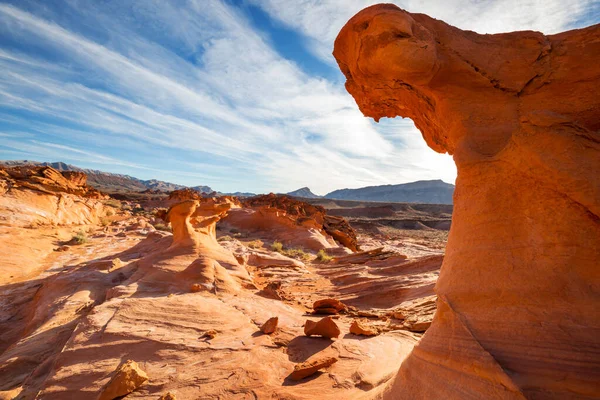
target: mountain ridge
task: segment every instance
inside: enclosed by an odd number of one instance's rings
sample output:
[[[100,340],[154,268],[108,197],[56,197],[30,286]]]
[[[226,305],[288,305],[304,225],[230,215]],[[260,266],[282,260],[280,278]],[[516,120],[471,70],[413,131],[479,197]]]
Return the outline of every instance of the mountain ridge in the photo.
[[[325,195],[324,198],[345,200],[392,202],[421,203],[438,204],[452,204],[453,200],[454,185],[438,180],[423,180],[400,184],[377,185],[354,189],[341,189],[333,191]]]
[[[307,187],[303,187],[301,188],[291,192],[286,193],[287,195],[295,197],[306,198],[321,198],[324,196],[320,196],[315,194]]]
[[[316,199],[323,198],[327,199],[384,202],[392,202],[438,204],[452,204],[452,197],[454,190],[454,185],[438,180],[423,180],[400,184],[376,185],[353,189],[348,188],[335,190],[323,196],[316,195],[307,187],[303,187],[291,192],[285,193],[289,196],[310,199]],[[187,188],[189,187],[155,179],[144,180],[125,174],[112,173],[99,170],[82,168],[62,162],[42,162],[30,160],[0,160],[0,165],[12,166],[27,165],[49,166],[59,171],[79,171],[87,174],[89,185],[101,191],[108,193],[115,193],[131,191],[140,192],[148,190],[157,190],[165,192]],[[224,193],[216,192],[208,186],[199,185],[188,188],[204,193],[215,193],[219,195],[232,195],[240,197],[251,197],[257,195],[254,193],[244,192]]]
[[[125,174],[112,173],[99,170],[82,168],[62,162],[41,162],[30,160],[2,160],[0,164],[10,166],[29,165],[46,166],[51,167],[59,171],[77,171],[86,173],[89,185],[99,190],[104,191],[109,193],[123,191],[133,191],[158,190],[168,192],[175,190],[186,188],[187,186],[159,180],[155,179],[144,180]],[[200,192],[209,193],[213,192],[212,187],[199,185],[190,188]]]

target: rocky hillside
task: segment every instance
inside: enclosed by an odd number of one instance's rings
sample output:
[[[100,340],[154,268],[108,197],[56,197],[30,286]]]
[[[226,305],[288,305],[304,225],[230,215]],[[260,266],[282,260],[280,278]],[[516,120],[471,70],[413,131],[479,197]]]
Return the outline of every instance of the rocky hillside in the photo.
[[[430,180],[394,185],[371,186],[357,189],[342,189],[331,192],[323,197],[332,199],[364,201],[391,202],[423,203],[430,204],[452,204],[452,198],[454,190],[454,185],[446,183],[441,180]]]
[[[58,171],[71,171],[84,172],[87,176],[87,184],[101,191],[110,193],[121,192],[139,192],[149,190],[159,190],[165,192],[186,188],[186,186],[158,180],[154,179],[148,180],[139,179],[128,175],[112,173],[96,170],[79,168],[79,167],[61,162],[40,162],[28,160],[16,160],[14,161],[2,161],[0,164],[8,166],[16,166],[27,165],[51,167]],[[214,192],[209,186],[197,186],[191,189],[206,193]]]

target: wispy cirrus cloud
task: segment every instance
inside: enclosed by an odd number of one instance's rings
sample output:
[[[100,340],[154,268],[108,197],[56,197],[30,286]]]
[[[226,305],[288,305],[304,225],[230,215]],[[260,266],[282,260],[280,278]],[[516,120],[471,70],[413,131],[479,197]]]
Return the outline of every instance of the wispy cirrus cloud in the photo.
[[[194,185],[208,184],[221,191],[287,191],[306,185],[321,193],[340,188],[441,178],[453,182],[456,173],[451,158],[429,150],[410,120],[389,120],[378,125],[363,117],[343,87],[343,80],[330,54],[333,39],[346,19],[365,5],[365,1],[284,2],[274,0],[236,4],[214,0],[160,1],[120,1],[92,2],[75,0],[40,4],[32,0],[0,2],[0,137],[0,158],[16,157],[73,162],[83,166]],[[251,11],[261,9],[298,37],[283,44],[285,48],[307,48],[321,62],[326,74],[316,74],[302,67],[311,56],[298,51],[298,56],[283,55],[275,43],[279,39],[271,24],[257,26]],[[569,19],[554,15],[554,27]]]

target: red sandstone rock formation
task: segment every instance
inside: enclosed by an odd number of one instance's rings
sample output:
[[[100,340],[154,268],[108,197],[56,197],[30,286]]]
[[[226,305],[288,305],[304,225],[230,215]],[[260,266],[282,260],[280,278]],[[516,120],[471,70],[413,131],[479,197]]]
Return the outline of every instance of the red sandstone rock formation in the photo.
[[[144,277],[140,281],[150,286],[161,285],[165,283],[188,288],[195,283],[206,290],[216,292],[220,291],[233,292],[239,290],[239,284],[253,287],[250,277],[244,266],[240,264],[231,252],[220,246],[216,239],[216,222],[224,216],[233,205],[228,198],[209,198],[199,200],[186,200],[171,207],[165,215],[165,220],[171,223],[173,234],[171,245],[164,251],[140,261],[141,267],[137,274]]]
[[[320,336],[328,338],[337,338],[341,333],[341,331],[335,322],[331,317],[326,317],[316,322],[307,319],[304,328],[304,332],[306,336]]]
[[[337,314],[342,311],[346,310],[346,306],[343,303],[336,299],[329,298],[327,299],[323,299],[315,301],[313,305],[313,312],[316,314]]]
[[[327,215],[323,207],[313,205],[281,195],[270,194],[248,198],[242,201],[243,208],[230,213],[223,224],[246,231],[263,233],[265,238],[281,241],[286,245],[299,246],[317,251],[324,248],[337,247],[336,241],[354,251],[358,250],[356,234],[344,218]]]
[[[388,398],[515,398],[585,398],[598,396],[600,377],[600,316],[597,311],[600,292],[600,176],[598,170],[600,155],[600,97],[597,92],[600,79],[600,25],[549,36],[532,31],[487,35],[461,30],[422,14],[411,14],[391,5],[377,5],[361,11],[345,25],[335,42],[334,56],[347,79],[346,87],[364,114],[374,118],[403,116],[413,120],[432,149],[453,155],[458,168],[453,219],[447,250],[437,287],[438,310],[430,329],[400,369]]]

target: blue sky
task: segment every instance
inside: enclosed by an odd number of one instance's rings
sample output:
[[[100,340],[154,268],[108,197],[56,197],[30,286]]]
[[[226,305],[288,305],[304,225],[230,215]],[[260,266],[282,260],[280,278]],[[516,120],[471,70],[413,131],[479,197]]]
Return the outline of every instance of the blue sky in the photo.
[[[394,119],[376,123],[362,116],[343,87],[344,80],[331,55],[333,40],[345,22],[359,10],[375,2],[360,0],[138,0],[50,0],[44,1],[18,0],[0,3],[0,159],[29,159],[43,161],[63,161],[83,167],[128,174],[144,179],[155,178],[188,185],[208,185],[219,191],[287,192],[307,185],[320,195],[335,189],[407,182],[422,179],[441,179],[452,184],[457,173],[450,157],[430,151],[410,120]],[[549,34],[600,22],[599,0],[569,0],[568,8],[562,0],[408,0],[395,3],[411,12],[423,12],[459,27],[483,33],[533,29]]]

